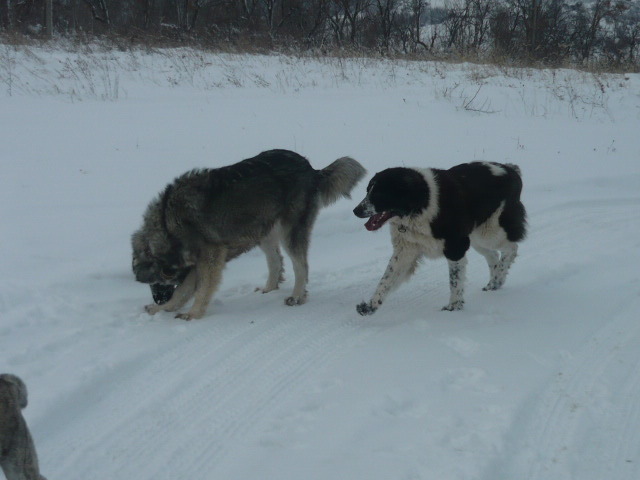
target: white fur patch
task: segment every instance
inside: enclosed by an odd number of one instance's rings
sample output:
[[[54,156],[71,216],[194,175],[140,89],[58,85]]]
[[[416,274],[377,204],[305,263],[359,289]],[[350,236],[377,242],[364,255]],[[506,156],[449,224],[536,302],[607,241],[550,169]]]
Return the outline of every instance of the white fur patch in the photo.
[[[370,200],[369,194],[368,192],[366,196],[363,200],[363,201],[357,206],[363,208],[362,215],[369,217],[377,213],[375,208],[373,204],[372,204]]]
[[[501,250],[505,245],[509,243],[507,237],[506,233],[503,228],[499,225],[499,220],[504,208],[504,202],[502,202],[500,206],[496,210],[485,222],[475,228],[471,233],[469,237],[472,245],[493,250]]]
[[[429,204],[426,210],[418,218],[422,219],[421,221],[429,223],[439,214],[439,187],[437,183],[432,169],[429,168],[425,169],[416,169],[415,170],[421,173],[427,184],[429,189]]]
[[[497,176],[502,176],[507,174],[507,170],[501,166],[490,162],[482,162],[490,171],[492,175]]]
[[[402,219],[395,217],[389,221],[393,247],[398,251],[418,251],[423,255],[429,258],[438,258],[442,257],[444,249],[444,239],[434,239],[429,222],[424,222],[420,216],[413,219]]]

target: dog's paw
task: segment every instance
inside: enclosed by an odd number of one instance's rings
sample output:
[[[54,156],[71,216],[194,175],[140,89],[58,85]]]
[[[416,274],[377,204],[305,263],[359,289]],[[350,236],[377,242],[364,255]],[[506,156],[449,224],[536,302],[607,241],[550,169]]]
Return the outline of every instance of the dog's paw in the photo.
[[[151,315],[154,315],[163,309],[162,308],[160,305],[156,304],[149,304],[144,307],[146,312]]]
[[[357,312],[362,316],[371,315],[376,312],[377,308],[371,305],[373,304],[365,302],[361,302],[363,303],[358,304],[356,308]]]
[[[195,318],[200,318],[195,316],[189,312],[186,313],[180,313],[175,315],[176,320],[177,319],[181,319],[187,321],[189,321]]]
[[[463,300],[459,300],[459,301],[452,302],[448,305],[442,308],[441,310],[444,311],[457,311],[462,310],[464,306],[464,302]]]
[[[306,295],[298,297],[296,296],[291,296],[286,298],[285,300],[285,304],[289,306],[293,306],[300,305],[306,303],[307,299]]]
[[[490,281],[483,289],[483,291],[495,291],[501,288],[503,284],[503,282],[495,281]]]

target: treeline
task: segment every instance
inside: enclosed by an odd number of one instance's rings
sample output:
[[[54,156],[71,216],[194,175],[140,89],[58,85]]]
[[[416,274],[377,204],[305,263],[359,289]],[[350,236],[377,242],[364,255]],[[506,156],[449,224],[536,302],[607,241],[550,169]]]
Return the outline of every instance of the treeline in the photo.
[[[57,34],[106,34],[126,35],[130,38],[157,38],[218,44],[225,43],[258,49],[288,45],[300,49],[319,49],[325,51],[341,48],[374,50],[383,53],[423,55],[434,57],[478,59],[496,58],[520,61],[534,61],[548,64],[591,63],[638,66],[640,62],[640,0],[446,0],[434,6],[423,0],[0,0],[0,32],[19,32],[29,35],[48,33],[51,29]]]

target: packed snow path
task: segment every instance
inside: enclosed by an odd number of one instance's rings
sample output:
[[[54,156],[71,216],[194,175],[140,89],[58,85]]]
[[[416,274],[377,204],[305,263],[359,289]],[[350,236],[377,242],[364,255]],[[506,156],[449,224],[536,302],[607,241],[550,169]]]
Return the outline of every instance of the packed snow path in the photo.
[[[595,77],[571,71],[541,71],[365,60],[297,60],[278,57],[213,56],[189,69],[180,53],[111,52],[90,57],[94,76],[63,75],[80,60],[65,51],[45,51],[3,49],[16,58],[11,91],[0,94],[0,243],[2,288],[0,292],[0,370],[21,375],[30,389],[30,405],[24,412],[37,444],[42,471],[50,480],[173,480],[177,479],[370,480],[569,480],[640,479],[640,156],[640,78],[637,74]],[[360,160],[370,172],[352,196],[321,212],[311,241],[309,303],[295,308],[282,304],[292,287],[291,265],[281,289],[265,295],[253,291],[267,278],[264,256],[257,250],[227,265],[217,297],[203,319],[186,323],[166,313],[148,317],[142,306],[151,301],[148,287],[135,283],[130,268],[129,236],[139,225],[145,206],[173,177],[193,167],[226,165],[273,147],[295,149],[319,169],[344,154]],[[479,158],[520,164],[531,231],[502,291],[482,292],[488,276],[484,258],[470,251],[465,311],[440,312],[448,297],[446,262],[426,261],[372,318],[358,317],[354,306],[372,294],[392,251],[387,230],[370,234],[352,212],[373,172],[395,165],[446,167]],[[477,106],[487,106],[483,113],[463,106],[481,86]]]

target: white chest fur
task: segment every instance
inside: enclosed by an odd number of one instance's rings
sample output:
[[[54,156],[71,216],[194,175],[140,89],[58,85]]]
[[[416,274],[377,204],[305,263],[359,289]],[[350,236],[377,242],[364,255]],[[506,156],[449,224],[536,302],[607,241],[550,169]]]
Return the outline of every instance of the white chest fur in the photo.
[[[429,223],[418,222],[414,220],[394,218],[389,221],[390,226],[392,242],[394,250],[401,250],[405,249],[414,251],[418,251],[423,255],[430,258],[439,258],[443,256],[444,244],[444,240],[433,237]]]

